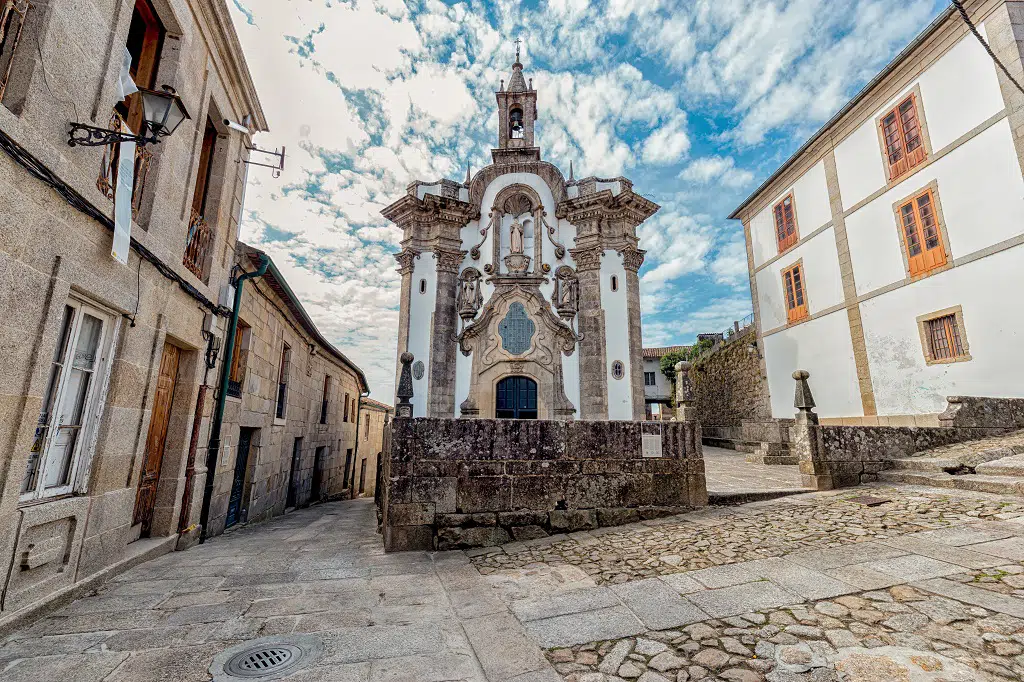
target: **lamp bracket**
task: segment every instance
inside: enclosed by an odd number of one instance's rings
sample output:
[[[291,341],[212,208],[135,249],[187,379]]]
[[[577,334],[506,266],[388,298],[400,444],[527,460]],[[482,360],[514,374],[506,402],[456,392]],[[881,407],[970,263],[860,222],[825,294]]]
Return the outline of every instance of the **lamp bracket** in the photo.
[[[69,134],[68,145],[72,147],[79,146],[105,146],[116,143],[133,141],[140,145],[160,142],[156,136],[147,137],[79,123],[71,121]]]
[[[274,151],[261,149],[255,146],[245,146],[249,152],[256,152],[277,158],[279,162],[272,164],[255,162],[248,159],[242,161],[248,165],[253,166],[263,167],[272,169],[272,176],[277,179],[281,174],[285,167],[285,154],[286,148],[283,146],[279,152],[276,147]]]

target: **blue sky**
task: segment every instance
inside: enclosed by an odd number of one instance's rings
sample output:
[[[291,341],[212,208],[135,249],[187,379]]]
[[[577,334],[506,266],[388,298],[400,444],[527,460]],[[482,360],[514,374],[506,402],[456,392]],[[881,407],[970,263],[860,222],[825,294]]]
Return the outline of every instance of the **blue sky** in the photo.
[[[543,157],[567,173],[571,159],[577,177],[626,175],[637,190],[664,208],[640,229],[641,246],[649,251],[641,273],[644,345],[688,344],[699,332],[720,331],[751,310],[741,226],[725,217],[943,8],[945,0],[562,0],[523,3],[445,2],[438,0],[228,0],[271,130],[255,140],[263,148],[288,145],[287,169],[279,180],[253,169],[241,238],[270,252],[322,331],[366,371],[375,398],[392,400],[400,282],[393,257],[402,234],[378,214],[414,180],[464,179],[468,165],[477,170],[487,163],[496,139],[495,89],[509,75],[516,37],[523,40],[522,61],[539,94],[538,142]]]

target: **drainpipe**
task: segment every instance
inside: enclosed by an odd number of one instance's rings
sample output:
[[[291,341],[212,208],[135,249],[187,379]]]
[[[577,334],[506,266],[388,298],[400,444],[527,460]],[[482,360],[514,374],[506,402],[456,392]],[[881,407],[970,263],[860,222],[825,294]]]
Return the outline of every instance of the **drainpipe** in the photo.
[[[355,422],[355,444],[352,465],[352,474],[349,480],[350,486],[350,499],[355,499],[356,495],[355,475],[356,467],[358,461],[359,445],[359,426],[360,428],[359,416],[361,413],[361,398],[369,396],[369,390],[359,394],[357,400],[357,406]]]
[[[261,277],[267,272],[270,262],[266,255],[262,255],[257,271],[243,273],[236,279],[233,307],[228,329],[216,407],[212,422],[206,462],[207,470],[200,520],[201,530],[200,543],[204,543],[208,536],[208,522],[214,487],[216,467],[221,443],[221,429],[226,405],[227,389],[233,357],[243,286],[246,280]]]

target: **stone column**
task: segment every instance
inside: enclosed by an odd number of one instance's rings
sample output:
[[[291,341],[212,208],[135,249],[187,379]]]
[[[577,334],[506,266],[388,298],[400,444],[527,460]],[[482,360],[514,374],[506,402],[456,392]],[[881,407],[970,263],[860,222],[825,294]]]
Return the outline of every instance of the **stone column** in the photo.
[[[579,285],[579,311],[578,316],[579,330],[583,337],[579,344],[580,406],[580,418],[586,420],[608,420],[608,388],[605,327],[605,316],[601,305],[600,280],[600,268],[603,251],[600,246],[570,250],[576,266]]]
[[[420,253],[412,249],[406,248],[394,256],[399,264],[398,271],[402,277],[400,300],[400,315],[398,333],[397,355],[399,360],[396,364],[396,387],[400,379],[401,366],[400,357],[408,349],[409,331],[409,320],[411,304],[412,277],[414,269],[414,260],[419,257]]]
[[[436,285],[435,310],[433,315],[428,387],[427,417],[455,418],[455,381],[457,321],[456,296],[459,268],[467,252],[463,251],[450,251],[436,248],[433,255],[436,260]]]
[[[640,299],[638,271],[643,263],[646,251],[631,248],[622,251],[625,276],[627,303],[629,354],[633,419],[642,421],[645,417],[645,402],[643,376],[642,337]]]
[[[697,421],[697,413],[694,404],[694,396],[690,374],[692,363],[684,360],[675,364],[676,379],[675,383],[676,421],[690,422]]]
[[[813,410],[815,403],[808,384],[809,373],[804,370],[797,370],[792,375],[796,383],[794,406],[798,409],[793,428],[793,449],[799,457],[799,464],[803,486],[817,490],[830,490],[835,486],[825,458],[825,450],[818,417]]]

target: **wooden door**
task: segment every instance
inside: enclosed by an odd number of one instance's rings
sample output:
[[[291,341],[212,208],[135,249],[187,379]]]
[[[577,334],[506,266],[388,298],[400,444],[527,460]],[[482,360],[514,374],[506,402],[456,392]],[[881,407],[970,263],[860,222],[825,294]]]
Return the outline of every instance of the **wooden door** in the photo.
[[[241,428],[236,455],[236,461],[226,520],[226,527],[230,527],[238,523],[241,517],[243,495],[252,435],[254,428]]]
[[[148,537],[150,533],[159,478],[164,451],[180,356],[179,348],[165,343],[162,356],[143,463],[143,467],[138,489],[133,524],[142,524],[142,537]]]

